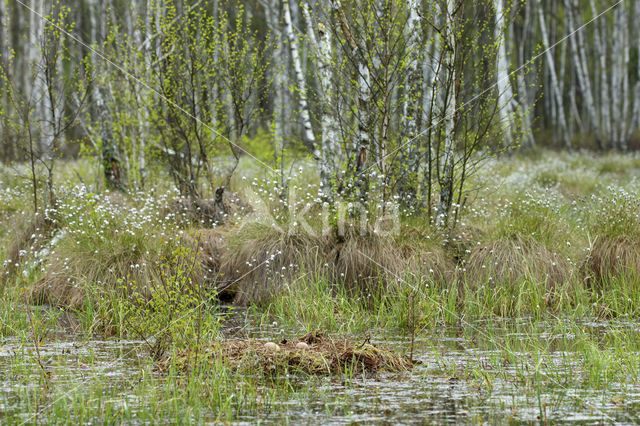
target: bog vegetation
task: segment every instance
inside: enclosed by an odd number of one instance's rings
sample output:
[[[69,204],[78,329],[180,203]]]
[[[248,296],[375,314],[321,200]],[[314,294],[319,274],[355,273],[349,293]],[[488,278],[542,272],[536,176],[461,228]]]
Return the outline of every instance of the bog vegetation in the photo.
[[[638,318],[640,314],[640,158],[634,150],[640,109],[637,29],[629,24],[640,12],[640,3],[631,1],[328,1],[117,1],[29,2],[0,0],[0,124],[2,164],[0,168],[0,379],[6,384],[0,397],[0,419],[10,422],[205,422],[224,421],[321,422],[378,421],[495,422],[508,417],[516,421],[637,421],[640,410]],[[387,399],[409,408],[397,413]],[[470,388],[489,396],[468,398]]]

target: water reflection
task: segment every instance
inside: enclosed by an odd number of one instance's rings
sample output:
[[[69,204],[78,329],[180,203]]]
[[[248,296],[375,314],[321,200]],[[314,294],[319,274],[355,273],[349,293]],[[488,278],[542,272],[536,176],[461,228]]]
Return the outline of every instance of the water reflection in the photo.
[[[269,416],[257,418],[255,412],[240,413],[239,423],[254,423],[259,420],[264,423],[325,424],[386,423],[393,424],[543,422],[586,424],[616,423],[637,424],[640,420],[640,383],[609,383],[605,389],[572,388],[576,381],[569,378],[586,376],[589,372],[581,371],[580,355],[571,352],[574,336],[556,322],[543,322],[522,318],[510,321],[477,322],[470,326],[442,326],[430,334],[415,341],[414,356],[421,363],[412,372],[401,374],[382,374],[375,377],[361,377],[349,381],[333,378],[298,379],[294,386],[314,391],[300,393],[290,400],[270,402]],[[39,348],[41,360],[56,380],[64,380],[69,388],[82,386],[97,377],[119,390],[122,403],[134,408],[140,401],[130,394],[130,383],[141,375],[141,366],[149,364],[145,344],[140,340],[89,339],[72,334],[57,334],[54,341],[42,343]],[[0,417],[23,409],[21,397],[29,387],[39,386],[40,371],[34,345],[15,339],[0,340]],[[300,332],[283,330],[276,324],[259,328],[252,327],[253,321],[247,312],[236,310],[225,326],[227,335],[280,338],[297,336]],[[408,337],[384,335],[381,331],[377,342],[406,353],[410,344]],[[612,323],[600,321],[584,321],[578,325],[596,336],[606,335]],[[536,361],[530,351],[530,342],[539,340],[545,341],[545,356]],[[638,334],[638,324],[615,322],[615,328]]]

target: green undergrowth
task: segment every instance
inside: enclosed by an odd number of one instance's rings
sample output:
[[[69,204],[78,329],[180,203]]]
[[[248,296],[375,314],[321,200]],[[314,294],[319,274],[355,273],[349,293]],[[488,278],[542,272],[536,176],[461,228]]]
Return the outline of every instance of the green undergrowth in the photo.
[[[274,320],[282,326],[309,331],[318,328],[336,333],[357,334],[365,333],[398,334],[429,333],[442,324],[463,325],[469,321],[496,318],[534,317],[547,320],[561,314],[574,318],[637,318],[640,314],[640,292],[637,284],[622,277],[607,279],[605,286],[606,290],[595,292],[582,284],[570,281],[549,290],[546,284],[529,278],[498,287],[493,283],[462,282],[449,286],[444,286],[439,282],[417,283],[408,280],[400,283],[397,288],[383,289],[354,297],[338,286],[333,285],[322,279],[307,279],[289,287],[268,304],[253,309],[261,325],[268,325]]]
[[[2,381],[12,376],[20,377],[15,385],[22,389],[10,402],[13,409],[0,418],[9,423],[33,423],[46,419],[46,423],[144,423],[171,422],[199,424],[205,422],[227,422],[245,417],[267,418],[275,401],[293,398],[302,398],[312,392],[312,382],[307,385],[294,384],[285,378],[275,380],[268,386],[264,386],[259,379],[235,372],[223,363],[216,364],[202,363],[185,376],[180,370],[172,368],[164,374],[156,374],[153,363],[143,362],[134,372],[122,377],[115,383],[107,381],[96,372],[88,373],[81,382],[70,366],[60,365],[60,372],[43,378],[29,368],[34,360],[27,358],[18,358],[11,368],[0,374]],[[91,364],[90,359],[83,359],[84,363]],[[71,369],[66,374],[65,368]]]

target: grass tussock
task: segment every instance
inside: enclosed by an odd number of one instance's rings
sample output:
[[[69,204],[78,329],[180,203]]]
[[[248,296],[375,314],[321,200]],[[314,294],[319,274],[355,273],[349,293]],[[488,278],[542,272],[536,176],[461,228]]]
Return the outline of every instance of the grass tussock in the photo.
[[[350,293],[368,293],[399,281],[410,270],[413,274],[433,279],[435,269],[442,278],[450,264],[443,253],[437,250],[406,251],[393,238],[377,236],[374,232],[361,233],[350,227],[341,235],[315,235],[290,224],[276,227],[258,223],[250,223],[241,228],[205,232],[201,243],[203,255],[208,269],[218,271],[217,283],[223,297],[232,298],[235,304],[266,303],[282,289],[302,277],[310,274],[316,279],[326,279],[333,283],[340,284]]]
[[[189,245],[186,233],[177,231],[172,219],[164,219],[156,202],[147,200],[144,204],[121,196],[109,194],[103,197],[81,190],[61,202],[53,216],[61,231],[59,239],[51,246],[43,263],[44,274],[32,287],[30,302],[75,309],[80,308],[90,299],[109,300],[112,293],[122,291],[126,294],[148,294],[156,283],[162,282],[162,272],[181,252],[181,248]],[[203,271],[199,267],[197,281],[202,281]]]
[[[31,217],[27,220],[19,222],[16,230],[7,250],[4,265],[3,281],[7,282],[13,278],[18,274],[26,271],[27,275],[40,260],[37,256],[44,256],[48,253],[44,249],[57,229],[57,225],[54,221],[42,214],[38,214]],[[27,256],[30,252],[34,256]]]
[[[499,285],[505,285],[520,282],[526,279],[545,284],[548,290],[559,287],[571,277],[571,270],[568,264],[557,254],[550,251],[542,244],[530,237],[519,237],[508,239],[502,239],[489,243],[477,246],[472,250],[463,268],[463,275],[467,283]]]
[[[381,372],[403,372],[411,369],[414,362],[389,350],[365,341],[360,343],[343,338],[332,338],[320,332],[312,332],[292,341],[283,340],[279,344],[257,340],[231,340],[214,343],[204,351],[206,359],[217,362],[222,358],[233,370],[244,373],[260,373],[264,375],[304,374],[318,375],[369,374]],[[164,359],[159,366],[160,370],[166,370],[174,363],[187,369],[189,362],[195,359],[195,354],[186,351]]]
[[[285,226],[277,228],[260,223],[249,223],[243,227],[229,229],[226,233],[222,247],[218,247],[219,258],[217,267],[218,277],[218,287],[222,289],[223,296],[233,298],[234,303],[245,305],[249,303],[264,303],[280,290],[285,283],[293,281],[304,269],[312,271],[321,266],[322,253],[327,244],[323,241],[323,237],[315,237],[292,226]]]
[[[601,288],[611,277],[621,277],[637,286],[639,282],[640,260],[640,241],[624,235],[613,237],[604,237],[596,238],[593,243],[588,256],[582,267],[587,282],[596,287]]]

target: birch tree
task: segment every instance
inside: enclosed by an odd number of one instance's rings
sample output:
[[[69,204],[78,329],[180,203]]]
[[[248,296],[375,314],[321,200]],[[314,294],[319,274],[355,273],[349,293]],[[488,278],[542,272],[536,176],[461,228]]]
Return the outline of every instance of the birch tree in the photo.
[[[595,105],[590,77],[586,57],[584,42],[584,37],[581,31],[577,31],[578,22],[576,22],[575,11],[577,7],[577,0],[564,0],[567,17],[568,29],[571,33],[575,33],[575,36],[569,39],[571,46],[573,61],[581,91],[584,98],[584,105],[587,111],[590,123],[592,127],[598,145],[602,150],[604,147]]]
[[[331,38],[331,33],[328,29],[328,24],[324,22],[317,22],[317,38],[315,34],[313,22],[308,4],[302,4],[303,11],[309,32],[317,71],[319,77],[320,123],[322,133],[319,152],[317,159],[319,163],[320,185],[320,198],[332,208],[335,204],[335,191],[338,178],[338,166],[341,162],[342,157],[341,148],[338,142],[338,126],[333,105],[336,99],[334,86],[332,82],[332,72],[335,67],[335,61],[333,57]]]
[[[565,119],[564,103],[562,93],[556,71],[554,55],[549,42],[548,30],[541,0],[535,0],[538,12],[539,23],[542,37],[543,47],[545,50],[546,65],[550,75],[550,82],[551,86],[548,90],[554,98],[557,109],[556,113],[559,126],[560,136],[566,148],[571,150],[571,144],[569,138],[569,131],[566,118]]]
[[[418,121],[422,117],[421,90],[428,89],[421,87],[422,78],[429,78],[429,73],[420,67],[420,60],[427,64],[427,59],[421,57],[421,28],[419,2],[415,0],[409,0],[408,5],[407,34],[407,48],[409,52],[409,62],[406,80],[406,91],[403,108],[403,145],[407,146],[402,148],[400,154],[400,174],[398,186],[398,190],[401,204],[411,210],[415,209],[417,198],[418,171],[420,163],[419,158],[419,130]]]
[[[303,124],[305,139],[314,146],[316,150],[315,154],[317,158],[320,156],[316,143],[316,139],[312,127],[309,108],[307,100],[307,93],[305,77],[303,73],[297,36],[294,34],[290,5],[288,0],[284,0],[284,20],[285,28],[293,62],[297,85],[297,90],[300,106],[300,112]]]
[[[367,173],[368,156],[371,148],[369,129],[370,123],[369,118],[371,78],[364,50],[360,44],[363,40],[357,41],[352,32],[343,7],[339,0],[334,0],[334,5],[342,34],[345,40],[344,46],[349,52],[351,61],[355,63],[357,72],[355,85],[356,89],[356,104],[357,132],[349,152],[347,167],[347,198],[353,198],[357,205],[357,209],[352,211],[352,213],[358,212],[362,214],[367,211],[367,203],[369,184]]]
[[[444,44],[444,52],[442,56],[443,68],[443,79],[440,80],[442,85],[440,89],[445,95],[443,119],[444,141],[442,163],[442,170],[439,177],[439,204],[436,223],[440,228],[448,225],[448,217],[453,201],[455,138],[456,100],[455,70],[456,48],[456,7],[455,0],[446,0],[445,23],[443,40]]]
[[[512,86],[510,81],[509,66],[507,55],[505,29],[505,16],[506,12],[503,0],[495,0],[495,38],[498,44],[497,61],[497,75],[498,105],[500,113],[500,118],[505,128],[504,138],[508,146],[512,144],[514,137],[512,125],[518,108],[515,102]]]

